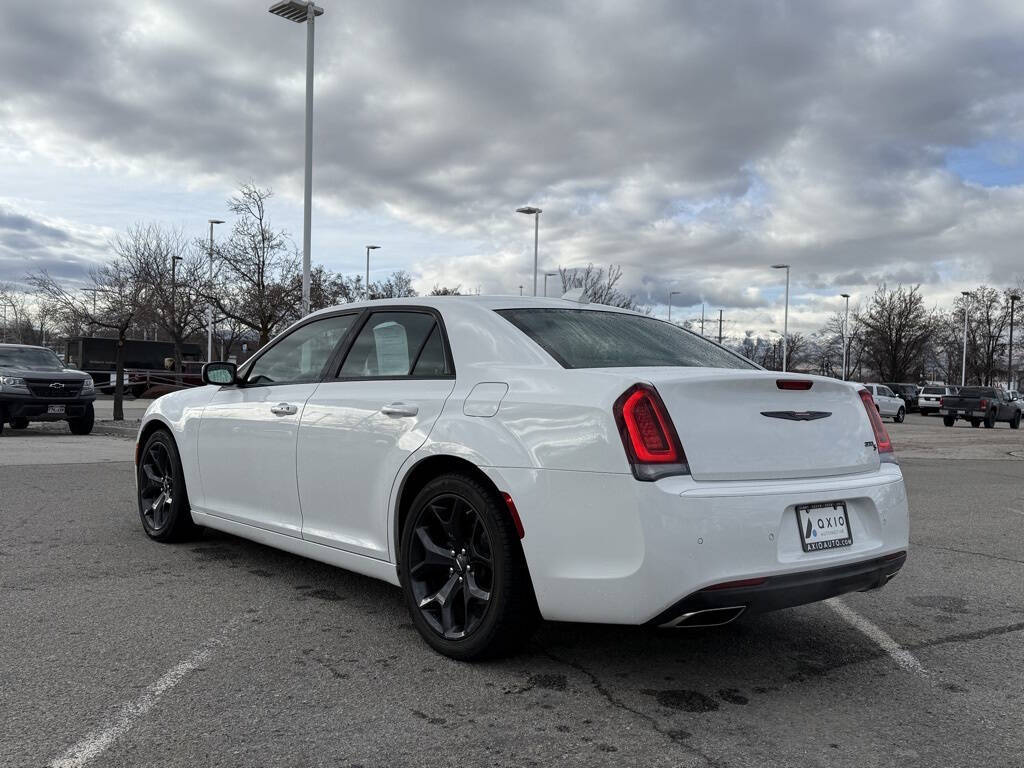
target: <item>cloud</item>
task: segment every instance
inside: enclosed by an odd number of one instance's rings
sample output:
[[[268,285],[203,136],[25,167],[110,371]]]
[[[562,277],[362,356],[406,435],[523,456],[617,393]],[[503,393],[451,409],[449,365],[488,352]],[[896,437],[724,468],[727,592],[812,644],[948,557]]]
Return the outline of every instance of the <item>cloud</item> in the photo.
[[[329,8],[317,23],[315,194],[327,217],[373,215],[386,235],[388,224],[421,232],[424,245],[404,263],[427,289],[435,282],[514,293],[532,282],[532,232],[514,207],[529,202],[545,209],[541,217],[541,267],[619,263],[627,291],[657,306],[675,289],[681,302],[709,304],[760,323],[779,302],[779,275],[766,267],[781,260],[793,265],[794,297],[871,292],[876,282],[919,282],[939,293],[952,281],[1005,283],[1020,274],[1024,189],[1011,173],[992,186],[964,160],[994,147],[1019,147],[1024,139],[1024,6],[1014,2],[717,3],[617,2],[424,4],[386,0]],[[14,148],[50,162],[171,180],[180,187],[255,179],[297,200],[301,195],[303,30],[248,2],[54,2],[44,15],[0,9],[6,44],[0,51],[0,118]],[[795,323],[820,323],[820,312],[796,308]],[[11,228],[4,254],[43,241],[17,241]],[[41,248],[67,255],[69,247],[52,241]]]
[[[51,219],[16,209],[7,202],[0,200],[0,283],[22,284],[28,272],[45,269],[56,278],[80,279],[88,269],[95,266],[103,258],[106,232],[93,228],[82,228],[66,221]]]

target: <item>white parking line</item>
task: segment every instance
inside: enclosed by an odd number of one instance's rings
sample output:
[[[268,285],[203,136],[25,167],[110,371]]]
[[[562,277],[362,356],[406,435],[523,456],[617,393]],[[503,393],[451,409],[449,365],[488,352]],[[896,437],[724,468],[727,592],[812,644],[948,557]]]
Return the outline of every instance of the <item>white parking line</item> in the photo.
[[[827,605],[849,624],[872,640],[880,647],[894,660],[897,665],[906,671],[913,672],[927,678],[928,673],[914,655],[905,649],[883,630],[876,625],[857,613],[837,598],[825,601]]]
[[[79,768],[85,766],[109,748],[111,744],[130,730],[138,719],[146,715],[166,692],[170,690],[189,674],[199,668],[211,659],[216,649],[238,627],[240,617],[230,622],[224,632],[207,641],[186,658],[168,670],[157,680],[146,688],[138,698],[124,703],[102,729],[89,734],[49,764],[49,768]]]

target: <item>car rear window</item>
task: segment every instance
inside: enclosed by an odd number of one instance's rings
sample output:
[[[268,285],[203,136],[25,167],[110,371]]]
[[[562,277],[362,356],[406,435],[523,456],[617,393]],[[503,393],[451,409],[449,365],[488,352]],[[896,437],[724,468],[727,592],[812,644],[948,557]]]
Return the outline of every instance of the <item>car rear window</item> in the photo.
[[[537,343],[565,368],[583,368],[669,366],[756,369],[753,363],[695,334],[664,321],[645,316],[596,310],[521,308],[496,311]]]
[[[994,389],[981,387],[966,387],[960,389],[959,394],[960,396],[965,398],[982,397],[990,397],[995,396],[996,392]]]
[[[941,395],[945,394],[945,387],[924,387],[922,394]]]

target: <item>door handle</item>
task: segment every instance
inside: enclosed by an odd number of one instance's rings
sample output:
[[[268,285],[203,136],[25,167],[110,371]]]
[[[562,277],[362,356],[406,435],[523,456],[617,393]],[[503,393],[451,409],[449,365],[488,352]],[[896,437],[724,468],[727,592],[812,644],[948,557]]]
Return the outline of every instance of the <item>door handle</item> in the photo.
[[[391,417],[412,417],[418,415],[418,405],[396,402],[381,407],[380,412],[385,415]]]
[[[297,406],[289,403],[280,403],[270,407],[272,413],[278,416],[294,415],[297,411]]]

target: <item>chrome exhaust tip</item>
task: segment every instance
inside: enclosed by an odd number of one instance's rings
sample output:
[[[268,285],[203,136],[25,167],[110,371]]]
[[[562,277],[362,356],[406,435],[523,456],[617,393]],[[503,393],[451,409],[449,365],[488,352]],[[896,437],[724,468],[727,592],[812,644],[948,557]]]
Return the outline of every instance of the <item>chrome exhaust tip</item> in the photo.
[[[746,606],[733,606],[729,607],[713,608],[684,613],[660,626],[664,628],[694,628],[722,626],[735,620],[746,610]]]

